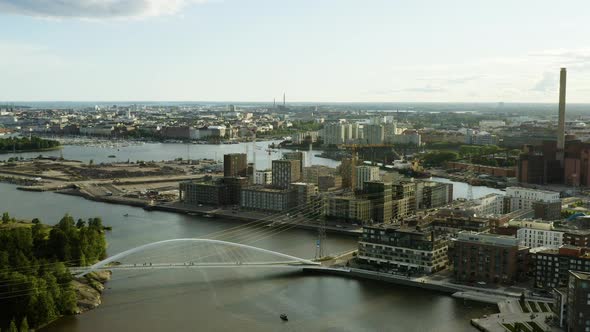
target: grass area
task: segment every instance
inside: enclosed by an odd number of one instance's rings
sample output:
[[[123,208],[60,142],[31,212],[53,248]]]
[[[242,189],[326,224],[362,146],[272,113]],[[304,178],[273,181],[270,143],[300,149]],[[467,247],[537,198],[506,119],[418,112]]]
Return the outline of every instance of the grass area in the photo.
[[[538,302],[540,308],[542,312],[549,312],[551,311],[548,305],[546,304],[548,303],[542,302]]]
[[[504,323],[502,324],[508,331],[513,332],[534,332],[528,326],[523,323],[519,322],[512,323],[514,324]]]
[[[551,311],[555,310],[554,309],[554,307],[553,303],[546,303],[546,304]]]
[[[544,332],[544,331],[537,323],[533,321],[528,321],[530,322],[526,322],[533,328],[533,332]]]
[[[521,300],[519,300],[519,303],[523,312],[525,313],[529,313],[530,311],[528,307],[527,307],[525,302]]]
[[[534,313],[538,313],[539,311],[539,310],[535,302],[533,301],[527,301],[531,309]]]
[[[513,332],[517,332],[513,325],[506,323],[501,324],[509,331]]]

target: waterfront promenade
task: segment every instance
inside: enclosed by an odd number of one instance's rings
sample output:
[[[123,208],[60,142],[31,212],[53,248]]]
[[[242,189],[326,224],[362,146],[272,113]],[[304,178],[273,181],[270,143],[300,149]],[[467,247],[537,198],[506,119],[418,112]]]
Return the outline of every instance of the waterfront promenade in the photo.
[[[550,308],[553,299],[528,296],[522,305],[519,300],[522,293],[525,289],[514,287],[503,287],[485,288],[453,283],[448,276],[434,275],[430,276],[410,277],[405,276],[353,268],[328,266],[324,264],[320,267],[303,267],[304,273],[315,274],[327,274],[359,279],[374,280],[446,293],[454,297],[468,301],[480,302],[497,305],[498,313],[471,320],[471,324],[481,331],[496,332],[503,332],[510,331],[508,327],[521,323],[533,332],[533,325],[537,325],[544,331],[562,331],[558,328],[547,324],[546,317],[554,315]]]

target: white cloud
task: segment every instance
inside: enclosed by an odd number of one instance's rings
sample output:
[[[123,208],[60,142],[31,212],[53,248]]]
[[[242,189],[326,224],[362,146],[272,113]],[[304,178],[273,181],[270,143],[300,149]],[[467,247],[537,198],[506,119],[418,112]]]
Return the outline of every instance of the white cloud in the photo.
[[[141,18],[175,14],[189,4],[206,2],[206,0],[0,0],[0,13],[7,13],[30,16],[48,18],[56,18],[60,19],[67,18],[98,19],[123,18]]]
[[[546,93],[546,92],[555,91],[557,86],[557,76],[555,73],[551,72],[545,72],[542,79],[537,82],[532,89],[534,91]]]

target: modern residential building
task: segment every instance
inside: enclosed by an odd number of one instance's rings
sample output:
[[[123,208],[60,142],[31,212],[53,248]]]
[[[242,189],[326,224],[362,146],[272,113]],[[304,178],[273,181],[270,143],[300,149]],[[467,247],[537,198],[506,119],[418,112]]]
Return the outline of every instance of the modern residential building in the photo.
[[[381,224],[380,225],[364,226],[362,236],[359,243],[358,261],[369,268],[392,273],[414,274],[419,273],[433,273],[446,268],[448,264],[448,239],[433,231],[428,230],[424,231],[416,228],[398,227]]]
[[[300,181],[301,175],[300,160],[272,160],[272,183],[273,187],[280,189],[288,189],[291,183]]]
[[[379,168],[375,166],[356,166],[356,190],[363,191],[365,182],[379,180],[380,177],[379,172]]]
[[[571,332],[585,332],[590,331],[590,273],[577,271],[569,271],[569,281],[567,289],[567,320],[566,331]]]
[[[492,193],[482,197],[469,201],[461,201],[453,204],[449,209],[452,209],[453,211],[462,212],[466,216],[475,216],[484,217],[490,216],[501,215],[505,213],[504,206],[504,195]]]
[[[467,216],[440,213],[436,215],[430,223],[431,228],[437,231],[448,233],[455,236],[461,231],[486,232],[490,230],[490,220],[487,218]]]
[[[294,207],[294,201],[292,197],[292,190],[283,189],[273,189],[260,186],[251,186],[253,187],[243,188],[240,193],[240,207],[244,209],[258,210],[276,212],[284,211]]]
[[[333,168],[322,165],[311,165],[303,168],[302,173],[302,180],[303,182],[319,184],[319,176],[327,176],[335,174],[336,170]]]
[[[248,165],[247,160],[247,155],[244,153],[234,153],[230,154],[224,154],[224,177],[243,177],[247,176],[247,169]]]
[[[326,217],[330,219],[335,219],[341,221],[350,223],[365,224],[369,223],[371,219],[371,203],[368,199],[357,198],[350,196],[334,196],[326,198]]]
[[[283,159],[288,160],[298,160],[300,163],[300,170],[303,171],[303,170],[306,165],[306,156],[304,152],[299,151],[296,151],[292,152],[286,152],[282,154]]]
[[[557,249],[549,249],[541,248],[531,251],[534,265],[534,287],[549,290],[556,288],[568,286],[569,270],[585,272],[590,272],[590,252],[588,248],[577,247],[568,245],[564,245]]]
[[[384,140],[384,128],[382,125],[378,124],[367,124],[369,125],[364,125],[364,134],[363,143],[368,144],[383,144]]]
[[[318,194],[318,187],[316,184],[310,183],[297,182],[291,184],[291,188],[293,192],[294,198],[294,202],[295,206],[306,206],[311,203],[313,197],[316,197]]]
[[[412,181],[403,181],[392,184],[392,219],[397,220],[403,219],[408,216],[414,215],[416,210],[416,183]]]
[[[556,228],[556,229],[564,232],[564,239],[563,237],[564,244],[569,245],[581,247],[590,247],[590,229],[575,229],[563,227]]]
[[[457,238],[452,241],[451,255],[453,262],[453,273],[455,280],[463,282],[479,282],[502,283],[510,284],[523,279],[527,271],[527,259],[529,248],[520,246],[517,238],[502,235],[481,233],[463,231],[457,234]]]
[[[557,203],[561,206],[560,196],[559,192],[518,187],[507,187],[505,196],[508,202],[508,211],[511,212],[520,209],[533,209],[533,204],[537,202],[550,203]]]
[[[453,183],[445,183],[430,181],[416,181],[416,209],[420,210],[425,209],[429,209],[444,206],[450,204],[453,200]]]
[[[392,214],[393,207],[392,202],[392,185],[390,182],[376,181],[365,182],[365,193],[362,197],[371,201],[371,217],[374,223],[390,223],[393,221]]]
[[[212,181],[191,181],[181,182],[179,185],[179,189],[180,201],[186,204],[196,205],[200,204],[220,206],[227,205],[238,204],[239,202],[241,189],[248,185],[248,178],[244,177],[225,177],[223,178],[219,178]]]
[[[517,228],[517,237],[520,241],[520,245],[528,247],[532,249],[540,247],[551,248],[556,249],[563,245],[563,238],[564,232],[556,230],[554,230],[553,223],[549,222],[543,222],[532,220],[509,220],[509,226]]]
[[[255,171],[254,180],[254,184],[259,185],[271,185],[272,183],[272,170],[268,169],[266,170],[257,170]]]
[[[227,190],[227,186],[220,182],[198,182],[188,181],[179,183],[179,200],[185,204],[196,205],[200,204],[211,205],[225,205],[228,203]]]
[[[318,179],[318,188],[320,192],[328,191],[331,190],[340,189],[342,186],[342,177],[338,175],[327,175],[325,176],[319,176]]]
[[[319,135],[322,139],[324,145],[339,145],[344,144],[353,137],[349,136],[352,135],[352,130],[347,130],[347,127],[351,125],[348,124],[334,123],[328,123],[330,124],[325,124],[323,128],[319,131]]]

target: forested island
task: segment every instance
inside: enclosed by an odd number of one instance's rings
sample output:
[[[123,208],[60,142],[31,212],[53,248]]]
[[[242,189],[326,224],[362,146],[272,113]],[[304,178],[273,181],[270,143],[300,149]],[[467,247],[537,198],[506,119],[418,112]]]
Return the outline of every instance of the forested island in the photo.
[[[34,136],[30,137],[16,137],[4,138],[0,139],[0,153],[22,152],[33,151],[41,151],[55,149],[60,147],[59,141],[54,140],[44,139]]]
[[[0,226],[0,328],[4,331],[26,331],[30,328],[37,328],[63,315],[75,314],[83,311],[78,306],[82,286],[97,288],[95,292],[100,292],[103,286],[92,276],[75,281],[67,267],[71,266],[85,266],[106,258],[106,241],[101,218],[91,218],[86,221],[81,219],[75,221],[73,217],[67,214],[54,226],[45,225],[38,219],[34,219],[30,222],[17,221],[4,212]]]

